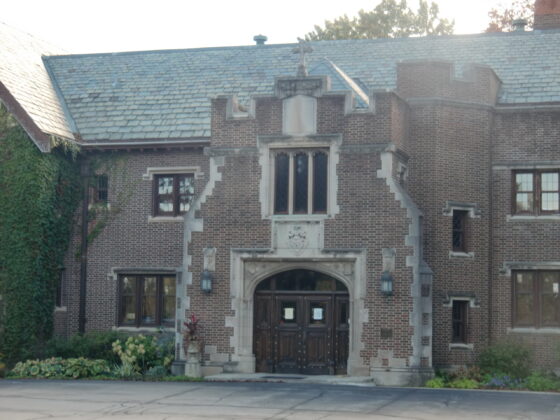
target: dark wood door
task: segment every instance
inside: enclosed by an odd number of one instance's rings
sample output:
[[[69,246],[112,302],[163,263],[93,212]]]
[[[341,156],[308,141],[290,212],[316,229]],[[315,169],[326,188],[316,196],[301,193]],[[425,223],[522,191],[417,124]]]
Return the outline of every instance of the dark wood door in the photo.
[[[254,302],[254,351],[256,359],[256,368],[258,372],[315,374],[345,374],[347,366],[349,327],[349,294],[332,278],[332,288],[323,282],[321,287],[314,287],[322,290],[296,290],[305,287],[309,289],[310,282],[302,280],[296,288],[283,278],[276,282],[267,280],[265,286],[257,289]],[[288,290],[275,290],[276,283]]]

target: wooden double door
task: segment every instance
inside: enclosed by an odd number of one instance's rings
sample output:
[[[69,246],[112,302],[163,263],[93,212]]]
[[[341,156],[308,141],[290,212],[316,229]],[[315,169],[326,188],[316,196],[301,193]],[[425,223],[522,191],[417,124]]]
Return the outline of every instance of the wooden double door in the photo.
[[[347,290],[341,283],[330,277],[307,270],[294,270],[283,274],[284,279],[293,276],[292,281],[282,282],[276,277],[256,291],[254,303],[254,347],[257,371],[275,373],[326,374],[345,374],[347,365],[349,329],[349,298]]]

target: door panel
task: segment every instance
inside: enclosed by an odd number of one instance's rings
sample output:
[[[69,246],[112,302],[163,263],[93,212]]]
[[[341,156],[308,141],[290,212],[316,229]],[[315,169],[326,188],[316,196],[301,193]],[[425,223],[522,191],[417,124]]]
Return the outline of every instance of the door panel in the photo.
[[[349,323],[350,311],[349,298],[346,296],[336,296],[334,302],[335,302],[334,319],[334,350],[335,374],[347,374],[347,362],[349,355]]]
[[[298,296],[281,296],[276,296],[274,305],[275,309],[275,327],[274,348],[276,349],[275,362],[275,371],[281,373],[298,373],[301,362],[301,351],[300,347],[301,339],[301,302]]]
[[[273,347],[272,324],[272,306],[273,300],[272,296],[257,296],[254,302],[254,351],[257,363],[256,369],[260,372],[273,372]]]
[[[331,368],[334,364],[332,358],[332,296],[304,296],[302,298],[305,307],[303,325],[303,340],[302,344],[303,362],[302,367],[303,373],[312,374],[327,374],[332,373]]]

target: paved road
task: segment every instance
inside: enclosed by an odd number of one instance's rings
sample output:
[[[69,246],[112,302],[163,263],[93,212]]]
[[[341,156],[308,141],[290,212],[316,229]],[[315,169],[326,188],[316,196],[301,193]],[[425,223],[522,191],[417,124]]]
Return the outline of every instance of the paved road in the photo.
[[[326,419],[393,419],[560,419],[560,394],[388,388],[288,383],[153,383],[133,382],[1,380],[0,385],[0,420],[64,419],[121,419],[164,420],[187,419]]]

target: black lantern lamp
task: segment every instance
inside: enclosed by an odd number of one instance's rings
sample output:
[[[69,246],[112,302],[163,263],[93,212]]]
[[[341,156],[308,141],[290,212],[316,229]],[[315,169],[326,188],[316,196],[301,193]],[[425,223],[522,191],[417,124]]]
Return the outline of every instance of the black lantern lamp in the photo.
[[[381,276],[381,291],[385,296],[389,296],[393,295],[393,277],[389,271],[384,271]]]
[[[206,269],[202,272],[201,277],[201,290],[206,293],[210,293],[212,291],[213,279],[213,274],[208,270]]]

